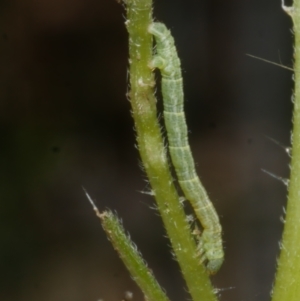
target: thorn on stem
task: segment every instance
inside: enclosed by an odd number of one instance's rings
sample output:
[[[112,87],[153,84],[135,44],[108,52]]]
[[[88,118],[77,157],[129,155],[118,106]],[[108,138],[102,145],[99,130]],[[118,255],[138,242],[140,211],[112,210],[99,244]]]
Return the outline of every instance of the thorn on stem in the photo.
[[[279,146],[283,149],[284,149],[286,153],[287,153],[290,158],[291,156],[291,147],[288,147],[283,145],[276,140],[266,135],[265,136],[265,137],[274,143]]]
[[[273,65],[281,67],[281,68],[286,69],[290,71],[294,71],[294,69],[278,63],[273,62],[269,60],[264,59],[253,55],[249,54],[246,53],[247,56],[263,61]]]
[[[284,184],[286,186],[288,186],[289,182],[289,179],[284,178],[276,175],[264,169],[261,169],[263,172],[267,174],[273,178],[277,179],[278,180]]]
[[[87,198],[92,206],[93,209],[98,217],[101,219],[103,218],[103,214],[101,214],[99,210],[90,196],[84,187],[82,187],[82,188],[85,193]]]

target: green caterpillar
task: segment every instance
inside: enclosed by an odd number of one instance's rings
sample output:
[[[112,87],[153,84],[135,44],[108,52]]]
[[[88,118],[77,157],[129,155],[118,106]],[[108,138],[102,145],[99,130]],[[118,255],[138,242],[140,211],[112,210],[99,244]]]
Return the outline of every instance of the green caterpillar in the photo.
[[[221,234],[222,230],[217,213],[206,192],[200,181],[195,169],[195,165],[190,147],[188,141],[188,134],[183,104],[183,83],[180,62],[174,42],[174,38],[164,24],[156,22],[149,25],[148,31],[154,36],[156,43],[156,52],[150,64],[151,69],[157,68],[161,71],[162,81],[161,85],[164,107],[164,119],[168,140],[170,156],[175,169],[178,180],[186,199],[190,201],[197,217],[202,225],[203,229],[198,245],[201,263],[208,261],[206,267],[210,274],[216,273],[223,263],[224,257]]]

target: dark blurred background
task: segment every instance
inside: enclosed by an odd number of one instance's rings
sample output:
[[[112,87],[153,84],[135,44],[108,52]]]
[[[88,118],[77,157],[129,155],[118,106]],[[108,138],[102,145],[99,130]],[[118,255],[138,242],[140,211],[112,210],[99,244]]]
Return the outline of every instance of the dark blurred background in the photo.
[[[149,189],[135,145],[135,135],[126,93],[128,87],[127,70],[128,66],[127,33],[124,25],[125,13],[121,5],[112,0],[17,0],[0,2],[0,193],[0,301],[47,301],[121,301],[126,290],[133,291],[135,301],[143,300],[142,296],[107,239],[80,186],[86,188],[101,210],[108,207],[116,211],[162,285],[173,301],[189,300],[177,264],[171,257],[160,218],[149,207],[153,206],[153,198],[142,193]],[[219,213],[224,231],[226,259],[221,271],[212,279],[223,301],[255,301],[268,300],[272,285],[282,228],[280,220],[286,200],[286,186],[264,173],[261,168],[285,178],[289,175],[289,157],[282,148],[266,137],[270,137],[287,147],[290,143],[292,101],[292,72],[246,56],[247,53],[292,67],[292,22],[280,7],[280,1],[266,0],[155,0],[154,13],[157,19],[167,24],[175,38],[183,69],[187,120],[190,132],[190,140],[198,171]]]

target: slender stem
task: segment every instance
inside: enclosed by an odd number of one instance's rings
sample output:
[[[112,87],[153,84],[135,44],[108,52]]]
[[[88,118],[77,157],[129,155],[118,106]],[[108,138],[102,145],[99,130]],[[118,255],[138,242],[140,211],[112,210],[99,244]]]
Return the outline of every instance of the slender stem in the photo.
[[[272,301],[300,301],[300,76],[300,0],[294,0],[294,5],[291,7],[285,7],[283,4],[283,9],[289,14],[291,15],[294,25],[295,41],[295,52],[294,56],[295,60],[294,69],[295,82],[293,122],[292,147],[291,173],[288,191],[288,202],[286,212],[286,218],[281,246],[281,250],[273,295]]]
[[[141,255],[137,249],[128,236],[126,235],[121,223],[118,219],[116,215],[109,211],[104,211],[106,212],[96,214],[101,218],[102,225],[115,249],[119,253],[122,260],[126,266],[130,273],[133,278],[141,289],[144,295],[145,300],[152,301],[170,301],[160,286],[151,271],[147,266]]]
[[[127,0],[127,19],[126,23],[129,34],[130,76],[130,82],[131,90],[129,94],[132,107],[132,112],[135,123],[139,151],[157,203],[159,211],[161,215],[173,248],[175,255],[187,284],[190,293],[194,301],[212,301],[216,300],[215,294],[206,271],[197,258],[197,252],[195,243],[191,235],[191,231],[177,193],[174,187],[172,176],[169,169],[166,151],[157,118],[156,101],[153,90],[154,82],[153,75],[148,65],[152,57],[152,38],[147,29],[152,20],[152,0]]]
[[[85,189],[83,189],[97,216],[100,218],[102,226],[106,233],[114,248],[119,254],[121,258],[131,275],[142,291],[146,301],[170,301],[160,286],[156,279],[139,252],[136,246],[125,232],[120,220],[110,211],[105,211],[100,213],[97,207]]]

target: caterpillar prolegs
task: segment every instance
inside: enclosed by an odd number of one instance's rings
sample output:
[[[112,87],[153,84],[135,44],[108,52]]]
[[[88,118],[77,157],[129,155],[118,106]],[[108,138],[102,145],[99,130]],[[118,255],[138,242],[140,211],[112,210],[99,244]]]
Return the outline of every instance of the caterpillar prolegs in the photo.
[[[170,32],[163,23],[154,22],[149,26],[148,31],[154,36],[156,44],[156,51],[150,64],[151,68],[160,70],[162,78],[161,86],[163,99],[164,111],[164,119],[168,140],[170,156],[175,169],[179,184],[186,198],[191,204],[203,228],[198,245],[198,249],[200,254],[200,260],[202,263],[207,261],[206,268],[212,274],[216,273],[223,263],[224,257],[221,234],[222,230],[217,213],[207,194],[206,190],[201,183],[195,169],[195,165],[191,150],[188,141],[188,134],[183,104],[183,83],[180,62],[176,49],[173,38]]]

